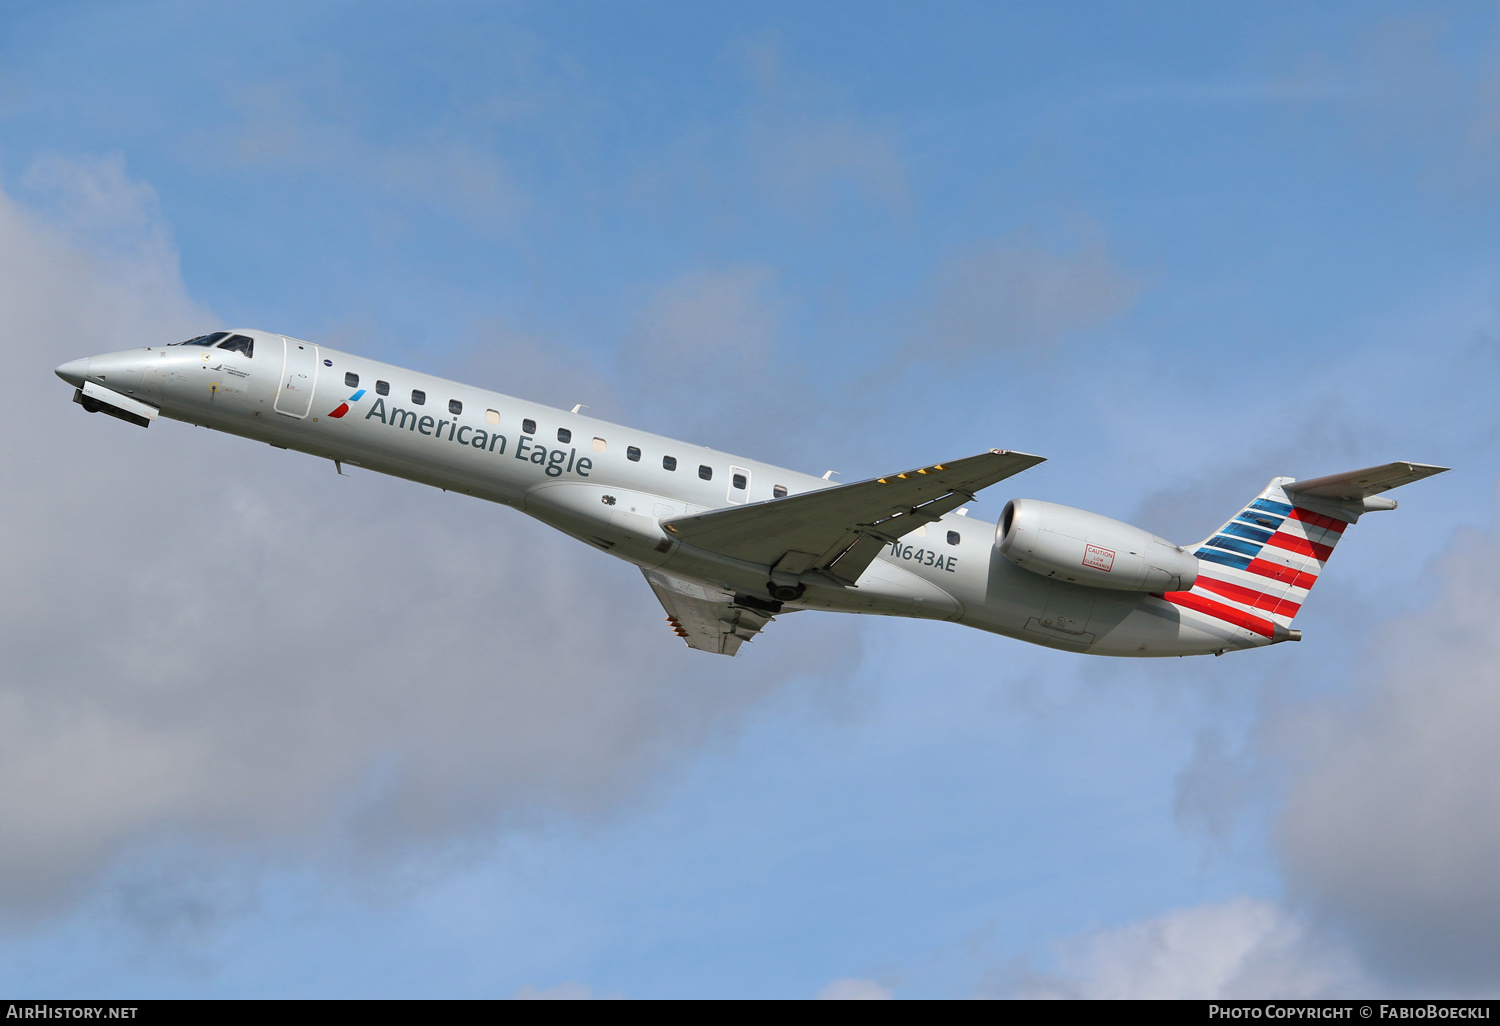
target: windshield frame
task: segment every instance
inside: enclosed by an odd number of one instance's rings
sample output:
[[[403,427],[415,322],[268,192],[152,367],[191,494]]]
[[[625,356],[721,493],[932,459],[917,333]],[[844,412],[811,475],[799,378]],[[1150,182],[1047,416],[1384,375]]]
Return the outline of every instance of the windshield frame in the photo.
[[[251,336],[241,333],[231,333],[213,347],[227,351],[239,353],[248,359],[253,358],[254,340]]]
[[[171,346],[195,346],[212,347],[222,340],[228,337],[231,333],[225,330],[195,337],[184,341],[167,344]]]

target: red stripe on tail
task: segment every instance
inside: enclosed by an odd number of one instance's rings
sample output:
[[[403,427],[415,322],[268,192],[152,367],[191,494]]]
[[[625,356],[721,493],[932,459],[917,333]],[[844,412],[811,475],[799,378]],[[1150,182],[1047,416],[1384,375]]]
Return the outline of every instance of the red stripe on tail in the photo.
[[[1271,621],[1256,617],[1234,607],[1188,592],[1170,592],[1163,595],[1166,600],[1180,606],[1200,612],[1251,631],[1265,637],[1270,638],[1274,636],[1274,626]]]
[[[1316,575],[1303,572],[1281,564],[1257,558],[1252,560],[1246,568],[1247,571],[1306,590],[1311,588],[1317,579]]]
[[[1291,513],[1290,518],[1332,531],[1341,535],[1349,524],[1339,520],[1295,506]]]
[[[1195,582],[1197,586],[1250,606],[1265,610],[1273,615],[1295,616],[1301,606],[1297,603],[1232,583],[1200,575]]]
[[[1303,555],[1312,557],[1322,562],[1326,562],[1333,550],[1332,546],[1316,543],[1290,535],[1278,532],[1269,539],[1266,544]]]

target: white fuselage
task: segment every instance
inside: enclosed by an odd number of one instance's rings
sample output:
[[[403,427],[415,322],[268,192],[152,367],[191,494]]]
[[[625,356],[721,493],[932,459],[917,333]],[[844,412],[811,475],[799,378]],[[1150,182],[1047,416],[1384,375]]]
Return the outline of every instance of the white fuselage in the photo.
[[[711,509],[831,487],[817,477],[266,332],[241,331],[255,340],[253,354],[190,346],[149,347],[77,360],[58,371],[76,385],[83,379],[156,408],[159,415],[514,507],[554,527],[630,562],[739,593],[763,596],[769,568],[739,562],[681,543],[662,530],[659,522]],[[1189,655],[1255,647],[1268,640],[1211,619],[1195,617],[1152,595],[1080,586],[1038,575],[1016,565],[996,551],[996,523],[954,512],[885,548],[853,587],[815,586],[787,606],[946,620],[1064,650],[1123,656]]]

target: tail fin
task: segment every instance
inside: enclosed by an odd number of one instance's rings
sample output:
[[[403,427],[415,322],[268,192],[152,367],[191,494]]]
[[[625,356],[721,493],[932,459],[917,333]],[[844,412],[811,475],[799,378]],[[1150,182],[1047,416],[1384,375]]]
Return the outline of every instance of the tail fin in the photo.
[[[1194,548],[1201,569],[1192,590],[1165,594],[1166,600],[1274,641],[1301,639],[1290,626],[1347,527],[1363,513],[1396,508],[1394,500],[1373,497],[1379,493],[1444,471],[1448,468],[1408,463],[1392,464],[1299,482],[1291,478],[1275,477],[1261,493],[1215,533]]]

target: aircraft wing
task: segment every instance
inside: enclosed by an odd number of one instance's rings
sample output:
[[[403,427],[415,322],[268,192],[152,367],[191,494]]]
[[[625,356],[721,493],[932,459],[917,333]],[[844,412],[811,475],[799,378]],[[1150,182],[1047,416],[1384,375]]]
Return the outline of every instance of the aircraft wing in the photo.
[[[731,593],[658,571],[643,569],[643,573],[668,614],[667,621],[678,635],[692,648],[733,656],[744,641],[751,640],[773,618],[771,614],[738,604]]]
[[[844,484],[772,500],[726,508],[662,522],[664,530],[680,541],[732,558],[769,567],[775,575],[790,579],[813,572],[842,585],[853,585],[884,545],[972,500],[978,490],[1044,461],[1043,457],[996,449],[979,455],[855,483]]]

